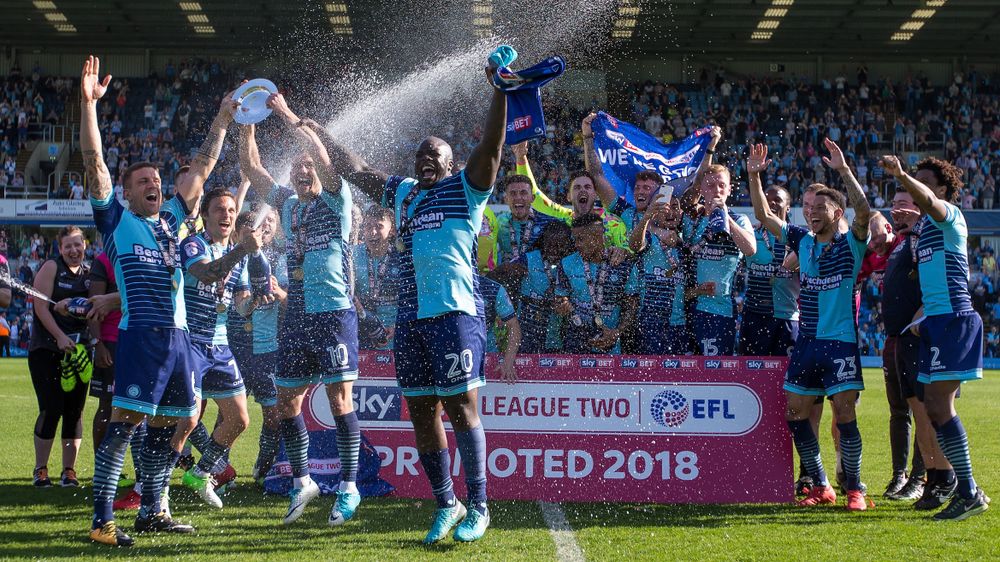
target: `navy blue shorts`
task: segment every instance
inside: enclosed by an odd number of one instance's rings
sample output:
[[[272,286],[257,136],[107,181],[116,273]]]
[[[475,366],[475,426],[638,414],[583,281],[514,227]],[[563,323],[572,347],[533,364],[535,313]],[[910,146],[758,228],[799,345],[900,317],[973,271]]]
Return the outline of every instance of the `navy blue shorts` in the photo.
[[[774,317],[747,311],[743,313],[740,329],[740,355],[747,356],[790,356],[797,337],[799,328],[798,321],[781,319]]]
[[[695,309],[688,321],[693,330],[696,349],[694,354],[706,356],[732,356],[735,352],[736,322],[735,317],[727,317],[701,311]]]
[[[668,320],[655,321],[640,314],[639,327],[640,353],[644,355],[684,355],[687,351],[687,341],[688,337],[683,326],[671,326]]]
[[[184,418],[196,415],[201,394],[196,387],[196,366],[191,354],[191,344],[188,331],[175,328],[130,328],[120,331],[115,357],[115,372],[113,406],[153,416],[162,416]]]
[[[460,313],[451,313],[437,317],[398,324],[396,329],[394,354],[397,380],[404,396],[454,396],[485,385],[484,354],[486,340],[484,319]]]
[[[685,355],[691,353],[691,335],[690,331],[686,325],[668,325],[667,330],[668,335],[667,338],[670,343],[671,353],[675,355]]]
[[[953,314],[929,316],[919,325],[921,345],[918,381],[924,384],[928,384],[939,381],[966,381],[982,379],[983,357],[983,325],[979,314],[974,311]]]
[[[209,343],[193,342],[191,354],[196,368],[196,385],[204,399],[221,399],[230,398],[246,392],[242,376],[232,353],[228,345],[213,345]]]
[[[256,402],[262,406],[267,407],[275,406],[277,402],[277,389],[275,383],[275,376],[278,360],[278,351],[256,354],[248,347],[241,347],[233,349],[235,358],[242,374],[248,393],[253,396]]]
[[[859,349],[856,343],[833,340],[821,340],[800,334],[792,353],[784,385],[785,390],[799,395],[832,396],[841,392],[864,389],[862,370]]]
[[[356,380],[358,376],[358,322],[355,310],[347,309],[337,311],[287,316],[282,324],[279,336],[279,363],[275,384],[282,387],[294,388],[318,383],[331,384]]]

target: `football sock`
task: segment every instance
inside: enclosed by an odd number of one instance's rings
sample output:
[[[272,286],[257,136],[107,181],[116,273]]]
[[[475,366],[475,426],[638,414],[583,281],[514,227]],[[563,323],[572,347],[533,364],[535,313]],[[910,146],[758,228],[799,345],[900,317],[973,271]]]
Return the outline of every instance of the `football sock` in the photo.
[[[968,499],[975,497],[977,485],[974,479],[967,435],[959,417],[956,415],[944,424],[936,427],[938,442],[945,456],[951,465],[958,480],[958,491],[963,498]]]
[[[467,431],[456,431],[455,435],[458,448],[460,452],[462,465],[465,470],[469,507],[475,509],[481,513],[485,513],[487,497],[486,488],[486,438],[482,424]]]
[[[455,502],[455,497],[452,480],[450,474],[450,457],[448,448],[439,450],[439,451],[420,453],[419,458],[432,487],[432,491],[439,508],[444,508],[453,506]]]
[[[114,519],[112,504],[123,465],[128,444],[135,426],[125,422],[110,422],[105,437],[98,448],[95,458],[95,467],[93,481],[93,494],[94,510],[92,528],[99,528],[105,523]]]
[[[149,427],[140,459],[142,476],[142,487],[140,517],[147,518],[159,513],[161,494],[164,483],[164,471],[173,467],[169,463],[173,456],[170,442],[175,430],[175,426],[168,427]]]
[[[850,422],[837,424],[840,435],[840,443],[841,459],[848,490],[860,490],[860,476],[862,457],[862,439],[855,419]]]
[[[345,415],[335,416],[337,448],[341,464],[341,475],[340,492],[357,492],[356,484],[358,468],[358,461],[361,437],[357,413],[353,411]]]
[[[814,485],[824,487],[829,485],[823,465],[818,441],[808,420],[795,420],[787,422],[792,434],[794,443],[807,472],[813,480]]]
[[[285,445],[286,452],[292,471],[293,478],[303,478],[309,476],[308,455],[309,439],[302,413],[294,417],[281,420],[282,435]]]

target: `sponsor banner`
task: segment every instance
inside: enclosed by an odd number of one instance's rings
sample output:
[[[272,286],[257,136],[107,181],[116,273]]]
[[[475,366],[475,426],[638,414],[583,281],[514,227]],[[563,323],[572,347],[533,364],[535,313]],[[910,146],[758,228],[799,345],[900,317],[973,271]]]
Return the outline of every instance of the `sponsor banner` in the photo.
[[[479,408],[490,446],[487,460],[491,498],[557,501],[614,501],[708,503],[782,502],[793,500],[792,447],[784,417],[783,377],[787,359],[730,357],[724,358],[679,357],[527,355],[518,358],[518,383],[510,385],[497,381],[496,357],[487,357],[488,385],[479,391]],[[380,476],[405,497],[430,497],[430,487],[422,473],[413,438],[408,409],[394,378],[392,352],[363,352],[359,358],[361,377],[354,385],[354,399],[361,426],[382,460]],[[335,426],[325,392],[310,391],[303,409],[309,431],[328,431]],[[459,461],[454,466],[457,487],[462,487]]]
[[[90,202],[86,200],[41,199],[37,200],[15,200],[15,217],[71,218],[81,218],[92,219],[92,208]]]
[[[10,199],[0,199],[0,218],[10,218],[16,216],[16,200]]]

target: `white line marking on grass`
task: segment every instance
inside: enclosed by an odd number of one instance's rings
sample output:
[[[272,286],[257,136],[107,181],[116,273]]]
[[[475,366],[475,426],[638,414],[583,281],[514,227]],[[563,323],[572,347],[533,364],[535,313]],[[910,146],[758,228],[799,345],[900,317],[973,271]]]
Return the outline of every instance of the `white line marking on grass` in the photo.
[[[585,558],[582,551],[577,542],[573,531],[566,518],[565,514],[558,503],[538,501],[544,520],[549,529],[551,535],[556,546],[557,559],[563,562],[583,562]]]

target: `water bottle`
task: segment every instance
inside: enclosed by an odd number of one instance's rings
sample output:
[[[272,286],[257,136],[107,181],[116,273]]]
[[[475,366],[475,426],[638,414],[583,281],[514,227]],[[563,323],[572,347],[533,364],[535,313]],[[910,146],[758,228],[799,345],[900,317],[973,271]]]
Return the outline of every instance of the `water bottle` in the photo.
[[[729,233],[729,229],[728,218],[725,210],[721,207],[716,207],[711,213],[709,217],[709,224],[710,230],[714,233]]]
[[[67,311],[69,315],[77,319],[84,320],[92,308],[92,305],[87,298],[81,297],[71,298],[67,306]]]
[[[253,297],[257,298],[271,295],[272,291],[271,284],[271,268],[269,263],[262,251],[258,250],[255,254],[250,257],[247,266],[248,274]]]

